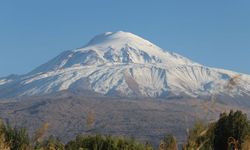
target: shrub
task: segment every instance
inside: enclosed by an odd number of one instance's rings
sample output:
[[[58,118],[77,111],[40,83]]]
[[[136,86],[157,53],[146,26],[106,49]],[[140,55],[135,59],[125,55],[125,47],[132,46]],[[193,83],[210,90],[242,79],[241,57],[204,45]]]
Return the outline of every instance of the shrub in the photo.
[[[153,148],[148,145],[144,145],[136,142],[134,140],[108,136],[97,135],[95,136],[77,136],[75,140],[71,141],[65,146],[66,150],[72,150],[81,149],[86,150],[84,149],[93,150],[148,150]]]
[[[7,144],[5,138],[5,126],[2,120],[0,120],[0,150],[10,150],[10,148]]]
[[[194,127],[194,128],[190,130],[187,140],[187,142],[183,147],[184,150],[211,150],[213,149],[212,146],[213,139],[214,125],[213,123],[209,125],[205,125],[201,122],[197,122]]]
[[[64,145],[59,139],[53,136],[51,136],[47,139],[49,140],[44,140],[42,143],[38,142],[40,143],[36,143],[35,148],[35,150],[65,150]]]
[[[30,141],[29,138],[28,134],[24,128],[19,128],[21,129],[14,127],[16,128],[14,128],[9,125],[8,126],[4,128],[4,135],[7,145],[9,145],[10,149],[13,150],[25,150],[30,149],[29,142]]]
[[[177,144],[176,139],[173,135],[169,134],[167,135],[162,139],[164,140],[161,140],[159,149],[162,150],[176,150],[178,149],[178,145]]]

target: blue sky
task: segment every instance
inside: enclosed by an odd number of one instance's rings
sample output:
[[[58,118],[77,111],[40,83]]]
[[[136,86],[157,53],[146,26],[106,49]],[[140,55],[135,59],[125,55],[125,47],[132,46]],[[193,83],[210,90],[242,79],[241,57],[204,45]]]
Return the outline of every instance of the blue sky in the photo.
[[[176,52],[193,60],[208,66],[222,68],[250,74],[250,0],[211,0],[207,1],[195,0],[144,0],[128,0],[124,1],[112,0],[44,0],[40,1],[28,0],[2,0],[0,3],[0,76],[4,76],[10,74],[23,74],[54,57],[63,51],[79,47],[88,42],[94,35],[108,31],[116,31],[120,30],[132,32],[145,38],[165,49]]]

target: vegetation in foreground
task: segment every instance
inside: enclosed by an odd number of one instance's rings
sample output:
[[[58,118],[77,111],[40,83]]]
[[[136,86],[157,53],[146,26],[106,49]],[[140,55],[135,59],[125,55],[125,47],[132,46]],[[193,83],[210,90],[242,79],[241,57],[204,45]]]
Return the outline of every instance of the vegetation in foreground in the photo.
[[[24,128],[14,128],[9,125],[5,125],[1,120],[0,125],[0,150],[151,150],[154,148],[148,143],[140,143],[132,139],[128,139],[120,137],[116,137],[100,135],[86,136],[82,135],[78,136],[73,140],[65,144],[61,142],[57,137],[51,136],[45,140],[43,140],[44,133],[49,126],[46,124],[38,130],[32,138],[28,136],[28,134]],[[218,121],[213,123],[205,124],[201,122],[197,122],[194,127],[194,128],[190,130],[188,134],[187,141],[182,147],[183,150],[230,150],[234,149],[249,150],[250,148],[250,123],[248,119],[246,114],[244,114],[240,111],[230,111],[230,113],[222,113]],[[163,150],[177,150],[177,143],[175,137],[171,135],[166,135],[160,142],[159,147],[156,149]]]

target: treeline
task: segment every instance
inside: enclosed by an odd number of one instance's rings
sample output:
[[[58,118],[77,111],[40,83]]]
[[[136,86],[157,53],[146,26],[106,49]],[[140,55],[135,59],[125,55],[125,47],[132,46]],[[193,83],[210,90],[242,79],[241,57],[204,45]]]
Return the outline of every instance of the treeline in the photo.
[[[138,142],[133,139],[129,139],[121,137],[116,137],[100,135],[89,136],[79,135],[73,140],[65,144],[61,142],[57,137],[51,136],[45,140],[41,140],[43,135],[44,127],[40,129],[35,133],[34,137],[30,138],[28,134],[24,128],[13,128],[9,125],[5,125],[1,120],[0,127],[0,150],[153,150],[152,146],[147,143],[143,144]]]
[[[195,124],[194,128],[190,131],[187,139],[187,143],[183,146],[183,150],[250,150],[250,123],[248,119],[247,120],[247,115],[242,113],[241,111],[237,111],[235,112],[231,111],[228,113],[224,113],[220,114],[220,117],[218,121],[205,125],[203,123],[199,122]]]
[[[73,140],[65,144],[61,142],[57,137],[51,136],[43,141],[42,137],[45,131],[48,126],[46,125],[40,129],[35,133],[34,137],[29,137],[28,134],[24,128],[14,128],[9,125],[4,124],[1,120],[0,125],[0,150],[153,150],[153,147],[148,143],[141,143],[136,141],[132,139],[128,139],[120,137],[105,136],[103,135],[86,136],[82,135],[78,136]],[[244,114],[240,111],[231,111],[228,113],[222,113],[218,121],[213,123],[205,124],[201,122],[197,122],[193,128],[189,130],[187,139],[185,144],[182,145],[182,150],[250,150],[250,123],[248,119],[246,114]],[[159,143],[159,147],[154,149],[165,150],[177,150],[177,143],[175,137],[171,135],[166,135]]]

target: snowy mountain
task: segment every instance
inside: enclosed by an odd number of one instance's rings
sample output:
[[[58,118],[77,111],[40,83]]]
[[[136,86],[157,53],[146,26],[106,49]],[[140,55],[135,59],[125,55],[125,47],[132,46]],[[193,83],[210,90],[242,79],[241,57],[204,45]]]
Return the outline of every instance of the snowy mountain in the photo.
[[[21,76],[11,76],[0,78],[0,98],[20,96],[44,95],[61,91],[68,90],[75,92],[79,92],[90,91],[104,95],[113,96],[138,97],[159,97],[163,98],[188,96],[189,97],[209,97],[215,95],[226,95],[231,97],[244,96],[250,96],[250,75],[243,74],[221,69],[212,68],[201,65],[175,53],[169,52],[138,36],[131,33],[119,31],[114,33],[109,32],[95,36],[86,46],[77,49],[66,51],[62,53],[53,59],[30,72]]]

